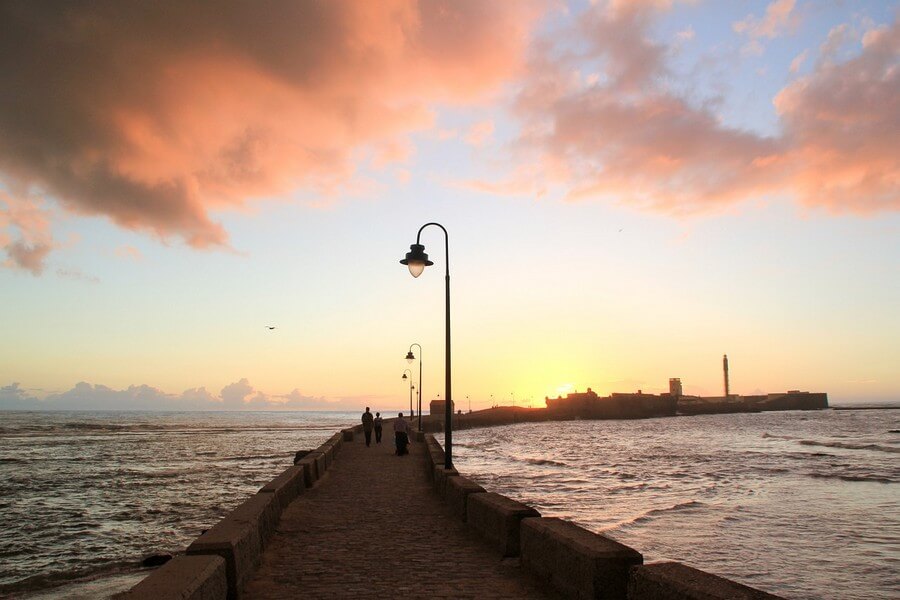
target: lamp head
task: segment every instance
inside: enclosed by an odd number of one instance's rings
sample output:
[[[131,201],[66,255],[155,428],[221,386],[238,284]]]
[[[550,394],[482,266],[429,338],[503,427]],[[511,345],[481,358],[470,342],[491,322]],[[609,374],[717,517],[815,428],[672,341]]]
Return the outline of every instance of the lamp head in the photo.
[[[408,379],[407,378],[407,377],[406,373],[403,373],[402,378],[404,380]]]
[[[411,364],[415,359],[415,357],[412,351],[409,351],[406,357],[407,362]]]
[[[417,278],[423,271],[426,266],[430,266],[434,264],[432,261],[428,260],[428,256],[424,251],[424,246],[420,244],[412,244],[410,247],[410,252],[407,253],[404,259],[399,262],[407,266],[412,276]]]

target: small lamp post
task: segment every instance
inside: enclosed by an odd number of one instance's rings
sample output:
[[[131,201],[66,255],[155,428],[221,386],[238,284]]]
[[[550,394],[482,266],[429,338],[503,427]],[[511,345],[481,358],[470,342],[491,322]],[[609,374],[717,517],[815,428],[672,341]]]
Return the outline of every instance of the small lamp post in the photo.
[[[400,262],[408,267],[411,275],[416,278],[420,277],[425,267],[435,264],[429,260],[424,247],[420,242],[421,233],[428,226],[436,226],[443,231],[445,239],[445,339],[446,346],[445,357],[445,388],[446,392],[445,405],[445,468],[449,469],[453,467],[452,458],[452,405],[451,382],[451,346],[450,291],[449,258],[449,237],[446,229],[440,223],[430,222],[422,226],[417,233],[416,243],[410,246],[410,250]]]
[[[421,388],[422,382],[422,355],[423,353],[421,345],[417,343],[410,344],[410,347],[406,359],[409,364],[412,364],[416,359],[416,358],[412,351],[413,346],[417,346],[419,350],[419,384],[417,392],[418,402],[418,430],[422,431],[422,392]]]
[[[412,373],[409,369],[405,369],[401,379],[405,380],[409,379],[410,389],[410,413],[412,413],[412,409],[413,405],[412,400],[412,393],[414,386],[412,380]],[[409,373],[409,377],[407,377],[407,373]]]

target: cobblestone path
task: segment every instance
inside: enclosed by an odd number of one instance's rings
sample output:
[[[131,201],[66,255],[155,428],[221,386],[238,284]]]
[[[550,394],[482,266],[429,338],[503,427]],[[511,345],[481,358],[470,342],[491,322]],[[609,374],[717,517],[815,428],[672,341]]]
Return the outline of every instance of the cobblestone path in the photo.
[[[516,559],[501,559],[500,554],[479,540],[446,506],[432,488],[425,474],[424,443],[412,443],[410,456],[396,457],[386,428],[384,443],[367,448],[359,434],[353,442],[345,442],[325,477],[295,500],[286,510],[253,578],[244,586],[245,599],[348,598],[453,599],[462,598],[556,598],[554,594],[520,569]]]

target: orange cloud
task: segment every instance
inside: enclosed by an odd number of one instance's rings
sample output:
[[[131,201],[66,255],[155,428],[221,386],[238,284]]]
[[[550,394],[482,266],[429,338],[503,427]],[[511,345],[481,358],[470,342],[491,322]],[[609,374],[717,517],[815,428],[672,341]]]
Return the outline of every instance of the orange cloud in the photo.
[[[843,63],[821,62],[813,73],[792,83],[782,90],[774,100],[785,129],[785,138],[791,143],[785,159],[792,167],[792,185],[803,203],[810,206],[825,206],[835,211],[874,212],[884,210],[900,210],[900,103],[900,23],[869,31],[863,38],[863,49],[860,55]]]
[[[573,73],[572,52],[544,48],[534,57],[514,110],[523,123],[517,146],[520,160],[531,162],[535,190],[547,182],[563,188],[568,199],[600,197],[673,213],[704,211],[767,194],[792,194],[801,204],[845,211],[865,212],[900,209],[900,144],[895,132],[900,128],[900,71],[897,67],[899,24],[867,33],[860,56],[841,64],[820,61],[813,73],[788,85],[774,100],[784,129],[778,136],[768,137],[722,125],[712,107],[690,103],[666,87],[668,49],[650,40],[648,32],[657,15],[656,8],[643,4],[591,9],[580,19],[578,29],[591,51],[577,59],[605,65],[601,78],[587,85]],[[486,190],[491,187],[485,182],[468,182]]]
[[[227,232],[209,216],[211,210],[237,206],[254,197],[276,195],[302,186],[326,194],[338,189],[354,174],[353,150],[391,140],[432,124],[431,104],[471,102],[492,90],[518,70],[538,6],[474,0],[417,2],[413,0],[301,2],[275,1],[263,7],[245,2],[189,3],[170,1],[135,3],[110,0],[87,4],[4,3],[0,8],[0,83],[5,91],[0,109],[0,179],[9,186],[44,192],[75,213],[106,216],[121,227],[149,232],[161,238],[178,237],[197,248],[227,245]]]

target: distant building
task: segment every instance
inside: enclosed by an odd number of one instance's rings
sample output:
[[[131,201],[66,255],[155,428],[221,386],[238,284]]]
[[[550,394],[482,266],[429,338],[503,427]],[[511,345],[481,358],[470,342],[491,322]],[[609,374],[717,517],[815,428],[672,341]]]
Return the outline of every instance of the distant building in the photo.
[[[430,415],[436,415],[441,416],[445,415],[445,400],[440,399],[436,399],[431,401],[429,407]],[[451,401],[451,412],[455,412],[455,402]]]
[[[643,418],[659,416],[675,415],[676,400],[674,396],[667,394],[663,395],[645,394],[640,390],[636,393],[615,393],[605,397],[600,397],[588,387],[587,392],[568,394],[565,398],[559,397],[555,399],[545,398],[547,408],[551,411],[577,418]]]
[[[682,384],[680,378],[669,378],[669,394],[673,396],[679,397],[683,395]]]

